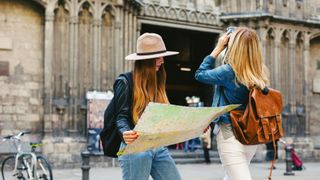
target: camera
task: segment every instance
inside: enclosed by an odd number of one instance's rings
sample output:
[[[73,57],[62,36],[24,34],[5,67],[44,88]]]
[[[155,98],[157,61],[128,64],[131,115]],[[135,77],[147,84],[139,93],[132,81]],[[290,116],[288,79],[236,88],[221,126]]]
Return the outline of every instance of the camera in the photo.
[[[227,26],[226,33],[227,33],[231,34],[235,32],[236,28],[235,26],[229,26],[228,28]],[[224,51],[222,56],[223,62],[224,64],[226,62],[226,58],[228,51],[228,45],[227,45]]]
[[[236,27],[234,26],[229,26],[228,28],[227,26],[226,32],[232,34],[234,31],[235,33]]]

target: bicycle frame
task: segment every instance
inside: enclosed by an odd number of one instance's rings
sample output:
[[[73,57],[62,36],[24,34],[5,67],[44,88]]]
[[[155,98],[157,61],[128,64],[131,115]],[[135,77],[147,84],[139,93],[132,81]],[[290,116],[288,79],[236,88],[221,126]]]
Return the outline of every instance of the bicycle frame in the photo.
[[[23,152],[21,149],[21,142],[20,138],[23,134],[24,133],[19,133],[19,134],[10,138],[14,143],[15,147],[16,147],[17,151],[15,158],[15,166],[13,172],[13,176],[17,175],[18,173],[18,171],[17,170],[19,161],[20,161],[25,165],[27,169],[27,173],[30,180],[37,180],[38,178],[38,174],[36,174],[37,164],[37,157],[35,153],[31,152]],[[31,159],[31,160],[30,164],[27,160],[27,157]],[[44,168],[42,167],[41,167],[42,169]]]
[[[47,175],[50,173],[44,168],[44,167],[42,163],[39,164],[43,172]],[[37,178],[39,176],[38,171],[36,171],[37,174]],[[35,167],[36,169],[37,167],[37,163]]]
[[[25,152],[20,153],[18,152],[16,156],[15,163],[14,172],[13,170],[13,175],[17,174],[17,168],[19,161],[19,160],[25,165],[27,169],[27,173],[29,177],[30,180],[35,180],[37,179],[37,175],[36,175],[35,171],[37,167],[37,158],[35,154],[33,153],[23,153]],[[27,162],[27,160],[26,156],[32,157],[31,158],[31,163]]]

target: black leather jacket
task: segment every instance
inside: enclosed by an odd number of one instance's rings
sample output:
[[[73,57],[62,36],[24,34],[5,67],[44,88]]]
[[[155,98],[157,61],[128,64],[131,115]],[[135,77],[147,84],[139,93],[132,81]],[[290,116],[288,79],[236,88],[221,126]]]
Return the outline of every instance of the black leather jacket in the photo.
[[[114,94],[115,107],[116,123],[120,136],[123,141],[123,132],[131,130],[135,127],[133,122],[131,110],[132,102],[132,91],[133,87],[132,72],[128,72],[120,75],[116,80],[113,86]]]

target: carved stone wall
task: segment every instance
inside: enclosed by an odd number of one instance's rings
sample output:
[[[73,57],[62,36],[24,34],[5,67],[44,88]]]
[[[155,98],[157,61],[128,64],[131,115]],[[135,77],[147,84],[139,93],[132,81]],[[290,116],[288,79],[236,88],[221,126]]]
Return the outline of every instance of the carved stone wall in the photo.
[[[305,43],[309,41],[306,37],[309,34],[308,29],[306,29],[288,24],[286,25],[274,22],[274,24],[272,21],[268,27],[260,27],[259,30],[261,37],[262,46],[267,67],[269,68],[270,72],[271,87],[281,90],[283,94],[284,112],[284,120],[287,130],[287,136],[296,135],[303,136],[309,133],[308,130],[308,123],[306,114],[307,110],[308,98],[307,89],[308,87],[305,82],[307,77],[307,72],[309,67],[304,62],[309,61],[308,57],[303,55],[307,47]],[[290,112],[300,117],[297,117],[293,120],[287,121]]]
[[[320,114],[320,93],[319,89],[320,81],[320,54],[319,50],[320,46],[320,36],[317,36],[310,41],[310,60],[309,64],[310,70],[309,69],[308,75],[310,78],[308,83],[310,88],[311,93],[310,100],[310,134],[318,137],[314,139],[318,142],[319,145],[320,143],[320,139],[319,141],[320,133],[319,128],[320,118],[319,120]]]
[[[320,144],[319,138],[320,92],[320,55],[318,50],[320,46],[320,0],[252,0],[248,1],[198,0],[62,0],[1,0],[0,8],[0,135],[15,133],[19,130],[31,130],[37,133],[35,139],[44,138],[44,152],[50,154],[52,158],[69,159],[59,163],[71,165],[78,152],[74,150],[79,143],[85,148],[85,139],[70,138],[70,136],[82,136],[85,129],[85,118],[83,113],[85,109],[85,92],[91,90],[105,91],[112,88],[114,80],[118,74],[132,69],[133,64],[123,60],[125,56],[135,51],[136,40],[140,32],[141,24],[146,23],[166,27],[180,28],[195,31],[203,31],[221,34],[228,25],[246,26],[256,29],[260,37],[264,59],[270,70],[271,86],[281,90],[284,95],[284,120],[288,136],[308,136],[313,138],[316,143]],[[59,127],[63,129],[63,140],[53,138],[54,131]],[[62,154],[70,150],[71,154],[67,156]]]
[[[319,1],[309,1],[283,0],[276,1],[272,0],[264,1],[257,0],[257,1],[225,1],[221,1],[221,13],[220,20],[227,26],[231,25],[242,26],[248,26],[255,29],[259,32],[262,44],[263,55],[267,65],[270,69],[271,87],[274,87],[282,91],[284,100],[284,113],[285,124],[288,136],[293,136],[310,135],[310,122],[313,121],[310,116],[312,104],[309,99],[314,97],[310,81],[316,76],[310,73],[313,67],[309,65],[313,60],[309,57],[316,53],[310,51],[310,42],[313,36],[318,36],[320,25],[318,17],[319,13]]]
[[[216,1],[220,2],[221,12],[224,14],[241,14],[245,16],[256,14],[268,14],[273,15],[284,18],[291,18],[297,20],[305,19],[316,20],[316,21],[320,19],[320,8],[319,10],[320,2],[317,0],[310,0],[306,1],[300,0],[250,0],[246,1],[238,0],[234,0],[232,1]]]
[[[133,41],[138,37],[136,18],[140,5],[134,1],[98,0],[52,0],[48,2],[46,10],[46,21],[45,38],[47,43],[45,60],[47,67],[45,70],[45,89],[44,93],[46,98],[44,123],[46,135],[44,141],[45,146],[44,152],[53,158],[57,158],[66,157],[65,153],[69,151],[67,161],[57,161],[56,166],[62,166],[66,164],[72,166],[72,156],[79,156],[74,150],[70,150],[74,147],[67,147],[73,144],[82,144],[81,150],[85,148],[84,134],[86,131],[86,117],[85,119],[86,106],[85,99],[87,91],[106,91],[112,89],[113,82],[118,75],[123,72],[132,69],[132,63],[124,62],[124,56],[134,51]],[[83,138],[72,138],[68,137],[75,137],[83,136]],[[71,142],[66,146],[64,146],[65,142]]]
[[[219,25],[218,8],[215,6],[214,1],[202,0],[195,1],[193,0],[179,0],[181,1],[173,0],[172,1],[166,0],[144,0],[145,5],[142,12],[143,18],[148,17],[154,17],[158,19],[162,19],[167,21],[170,20],[181,22],[188,22],[202,25],[206,24],[211,25]]]
[[[123,1],[115,0],[32,0],[26,1],[18,0],[8,1],[0,1],[0,66],[1,74],[7,74],[0,77],[1,91],[0,118],[0,135],[6,135],[16,133],[20,130],[30,130],[38,136],[38,140],[43,139],[43,152],[51,159],[57,159],[55,166],[72,166],[80,163],[79,150],[85,149],[86,144],[84,133],[86,129],[84,112],[86,111],[85,94],[90,90],[105,91],[111,89],[116,76],[125,71],[132,69],[132,63],[124,62],[124,56],[134,51],[135,47],[135,42],[138,36],[137,25],[137,15],[141,5],[137,2],[130,0]]]
[[[33,2],[27,2],[23,0],[2,0],[0,4],[0,61],[1,65],[0,69],[8,71],[8,74],[1,74],[0,79],[0,136],[16,133],[17,131],[30,130],[36,133],[34,137],[28,137],[34,140],[41,140],[43,129],[43,95],[42,97],[44,79],[43,78],[43,60],[44,32],[43,34],[44,8]]]
[[[137,38],[136,24],[137,6],[133,1],[98,0],[94,1],[63,0],[59,1],[48,1],[46,12],[46,40],[47,44],[45,61],[47,66],[45,73],[46,84],[45,87],[45,96],[47,100],[45,115],[45,130],[48,132],[55,130],[54,124],[62,119],[63,123],[62,128],[71,133],[84,132],[84,121],[83,117],[80,113],[80,107],[84,101],[86,92],[90,90],[104,91],[112,89],[113,82],[117,75],[127,70],[131,69],[133,65],[124,61],[124,55],[133,52],[134,46],[131,40]],[[58,108],[62,109],[59,116],[55,113]]]

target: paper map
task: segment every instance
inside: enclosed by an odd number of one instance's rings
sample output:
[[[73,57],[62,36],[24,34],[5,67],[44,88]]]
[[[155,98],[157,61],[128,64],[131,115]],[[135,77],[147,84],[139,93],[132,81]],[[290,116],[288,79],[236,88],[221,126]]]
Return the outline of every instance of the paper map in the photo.
[[[171,145],[185,141],[193,138],[198,137],[202,134],[204,130],[214,119],[223,114],[234,109],[240,105],[232,105],[220,107],[192,107],[154,103],[149,103],[138,122],[133,130],[138,132],[140,136],[131,144],[122,149],[119,153],[123,155],[128,154],[142,152],[154,148]]]

